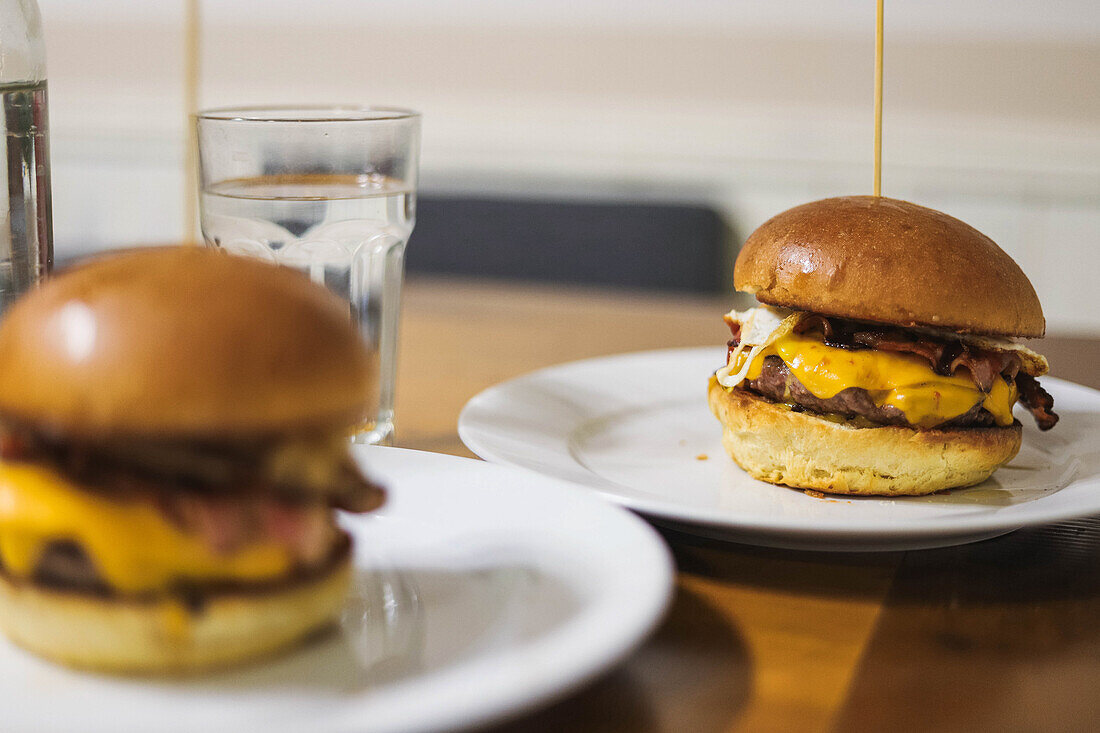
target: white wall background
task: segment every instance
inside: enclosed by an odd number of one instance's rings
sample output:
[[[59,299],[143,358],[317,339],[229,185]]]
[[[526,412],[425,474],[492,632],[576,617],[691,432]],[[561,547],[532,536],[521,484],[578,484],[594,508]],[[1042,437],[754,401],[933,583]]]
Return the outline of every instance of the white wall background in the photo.
[[[811,198],[870,190],[873,0],[777,0],[768,3],[713,0],[597,0],[540,3],[509,0],[327,0],[205,0],[202,104],[370,101],[417,107],[424,112],[423,188],[530,196],[641,198],[710,202],[721,209],[741,236],[778,210]],[[1015,256],[1038,288],[1053,333],[1100,333],[1100,310],[1093,297],[1100,269],[1100,4],[1090,0],[887,1],[884,193],[941,208],[981,228]],[[182,3],[129,0],[41,0],[49,57],[57,248],[62,256],[112,245],[179,239],[182,231]]]

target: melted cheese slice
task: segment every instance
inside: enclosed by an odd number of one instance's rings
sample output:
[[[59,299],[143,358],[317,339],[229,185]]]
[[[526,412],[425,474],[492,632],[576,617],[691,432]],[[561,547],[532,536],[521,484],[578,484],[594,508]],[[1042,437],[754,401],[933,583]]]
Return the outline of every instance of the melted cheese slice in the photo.
[[[0,564],[15,577],[31,578],[43,551],[52,540],[72,540],[82,548],[109,587],[124,593],[164,590],[178,580],[207,581],[223,580],[256,581],[279,578],[290,571],[292,559],[285,548],[273,543],[256,543],[227,554],[216,554],[200,537],[186,533],[170,522],[148,501],[122,501],[83,491],[46,467],[20,463],[0,464]]]
[[[735,358],[727,368],[732,372],[744,371],[746,380],[759,377],[765,357],[776,354],[785,362],[793,375],[816,397],[829,399],[850,386],[866,389],[877,406],[892,405],[901,411],[912,425],[929,428],[965,413],[979,403],[993,415],[999,426],[1012,425],[1012,407],[1017,398],[1016,387],[997,377],[990,393],[982,393],[967,375],[942,376],[935,373],[926,361],[913,355],[875,350],[848,350],[829,346],[810,336],[787,333],[753,355],[750,363],[744,364]]]

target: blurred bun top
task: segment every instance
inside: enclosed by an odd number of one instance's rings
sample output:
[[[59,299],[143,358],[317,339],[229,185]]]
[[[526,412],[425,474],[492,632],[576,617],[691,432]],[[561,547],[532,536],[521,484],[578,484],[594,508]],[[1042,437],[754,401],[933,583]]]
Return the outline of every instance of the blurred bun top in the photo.
[[[363,345],[351,320],[349,305],[297,272],[199,247],[142,249],[99,258],[52,278],[17,302],[0,325],[0,419],[26,423],[64,435],[103,437],[133,435],[142,437],[251,438],[349,426],[368,415],[377,359]]]
[[[735,289],[755,294],[759,302],[829,315],[906,326],[929,326],[963,332],[1005,336],[1040,337],[1045,333],[1045,321],[1039,300],[1030,282],[1014,260],[985,235],[965,223],[946,214],[905,201],[873,196],[850,196],[821,200],[794,207],[771,218],[750,235],[735,261]]]

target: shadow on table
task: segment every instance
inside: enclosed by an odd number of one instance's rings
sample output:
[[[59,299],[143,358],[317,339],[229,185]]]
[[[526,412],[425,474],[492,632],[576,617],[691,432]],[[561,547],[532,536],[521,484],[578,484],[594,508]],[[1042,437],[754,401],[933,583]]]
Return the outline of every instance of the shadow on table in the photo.
[[[1100,730],[1100,562],[1100,517],[1017,531],[1004,537],[970,545],[905,555],[885,604],[876,630],[850,688],[849,699],[839,719],[839,730]]]
[[[656,527],[672,548],[678,569],[682,572],[717,581],[780,590],[789,594],[852,598],[874,598],[883,596],[884,587],[904,556],[903,552],[867,552],[863,553],[794,551],[752,546],[699,536],[669,528]]]
[[[751,685],[751,663],[743,641],[718,611],[702,596],[680,587],[666,620],[650,640],[622,665],[583,690],[547,708],[505,725],[489,729],[490,733],[533,733],[589,730],[611,733],[648,733],[653,731],[688,730],[700,733],[716,733],[731,729],[747,702]],[[679,691],[677,695],[668,694],[669,689]]]

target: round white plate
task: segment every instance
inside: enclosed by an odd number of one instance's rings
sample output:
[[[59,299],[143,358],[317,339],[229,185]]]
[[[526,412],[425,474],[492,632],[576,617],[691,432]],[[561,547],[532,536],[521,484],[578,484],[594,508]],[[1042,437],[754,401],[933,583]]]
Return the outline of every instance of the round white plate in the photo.
[[[340,629],[272,661],[195,679],[153,680],[121,678],[70,671],[35,658],[0,639],[0,729],[24,731],[312,731],[417,731],[458,729],[512,715],[567,692],[612,665],[641,641],[663,614],[672,588],[672,563],[663,542],[644,521],[577,488],[549,478],[469,459],[389,448],[357,448],[363,465],[390,490],[387,506],[373,515],[344,517],[356,541],[357,581]]]
[[[707,379],[725,357],[725,348],[697,348],[636,353],[559,365],[499,384],[472,398],[459,419],[459,436],[472,451],[490,461],[519,466],[589,487],[609,499],[684,530],[748,543],[786,548],[846,551],[893,550],[947,546],[996,536],[1026,526],[1100,513],[1100,392],[1056,379],[1044,378],[1041,383],[1052,393],[1061,422],[1052,430],[1042,434],[1027,413],[1018,415],[1025,428],[1020,455],[979,486],[920,497],[889,499],[832,497],[816,498],[797,490],[756,481],[739,469],[721,447],[721,428],[706,404]]]

